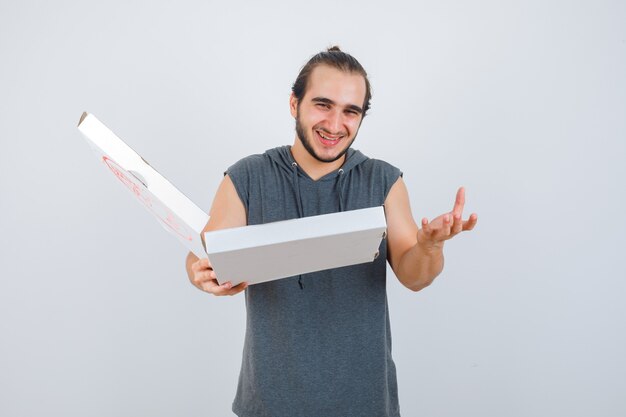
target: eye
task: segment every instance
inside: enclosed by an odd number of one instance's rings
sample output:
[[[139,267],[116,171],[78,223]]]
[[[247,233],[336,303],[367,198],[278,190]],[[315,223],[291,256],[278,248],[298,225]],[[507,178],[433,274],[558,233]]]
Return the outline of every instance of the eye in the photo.
[[[316,103],[317,106],[321,108],[328,109],[330,108],[330,105],[326,103]]]

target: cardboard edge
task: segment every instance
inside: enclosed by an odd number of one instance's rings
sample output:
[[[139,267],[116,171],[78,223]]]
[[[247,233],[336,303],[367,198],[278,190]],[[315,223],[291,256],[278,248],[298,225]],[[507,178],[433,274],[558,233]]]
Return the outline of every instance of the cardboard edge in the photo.
[[[83,112],[80,118],[77,126],[79,127],[81,124],[89,114],[90,113],[84,112]]]
[[[344,236],[355,232],[353,230],[348,232],[330,233],[319,236],[300,238],[292,240],[288,240],[274,241],[267,243],[256,245],[243,245],[243,244],[236,249],[228,249],[216,251],[212,251],[211,254],[221,254],[238,251],[250,250],[256,248],[265,248],[283,244],[293,242],[305,242],[323,238],[335,238]],[[377,226],[359,230],[359,232],[368,232],[381,231],[379,236],[380,240],[379,245],[386,236],[386,226]],[[210,231],[208,232],[202,232],[202,241],[206,251],[206,234],[209,234],[215,231]],[[227,229],[219,229],[222,230],[229,230]]]
[[[384,210],[384,206],[377,206],[367,207],[362,209],[350,210],[343,212],[327,213],[329,214],[303,217],[258,224],[242,226],[231,228],[212,230],[203,232],[203,239],[206,248],[206,236],[210,234],[212,242],[214,237],[221,238],[220,235],[236,233],[241,238],[245,239],[248,232],[255,230],[257,233],[264,230],[271,231],[272,225],[284,225],[288,223],[297,222],[307,219],[333,216],[339,214],[344,215],[353,211],[372,210],[374,209],[382,211],[382,224],[372,224],[364,230],[373,230],[382,228],[381,235],[383,239],[387,237],[387,222]],[[281,240],[275,240],[271,239],[260,244],[259,243],[243,245],[236,245],[237,249],[251,248],[257,246],[267,246],[284,242]],[[326,236],[338,236],[347,233],[351,233],[351,229],[347,231],[335,232],[328,233]],[[320,237],[316,235],[312,236],[297,237],[293,240],[305,240]],[[233,250],[228,244],[227,248],[215,253],[221,253]]]

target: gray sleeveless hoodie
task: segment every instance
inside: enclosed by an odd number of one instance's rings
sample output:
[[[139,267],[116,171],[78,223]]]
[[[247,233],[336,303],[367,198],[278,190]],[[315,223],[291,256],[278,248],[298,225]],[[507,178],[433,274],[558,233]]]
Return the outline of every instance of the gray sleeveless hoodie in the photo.
[[[395,366],[391,354],[391,337],[386,292],[386,240],[382,241],[378,259],[371,263],[327,270],[250,286],[245,292],[247,323],[240,376],[233,410],[239,417],[397,417],[399,413]],[[258,224],[295,218],[382,205],[391,187],[402,174],[398,169],[382,161],[368,158],[359,151],[349,149],[343,168],[314,181],[295,164],[288,145],[242,159],[226,171],[230,177],[246,209],[248,224]]]

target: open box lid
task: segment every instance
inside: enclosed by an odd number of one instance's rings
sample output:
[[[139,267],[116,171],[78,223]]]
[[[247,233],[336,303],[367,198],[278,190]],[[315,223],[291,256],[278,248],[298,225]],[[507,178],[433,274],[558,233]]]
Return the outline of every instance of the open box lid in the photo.
[[[88,113],[83,113],[78,124],[78,129],[84,136],[102,163],[126,188],[132,192],[140,203],[157,219],[160,224],[197,256],[202,258],[206,255],[201,239],[201,233],[208,220],[208,215],[204,212],[155,170],[138,154],[119,138],[93,115]]]

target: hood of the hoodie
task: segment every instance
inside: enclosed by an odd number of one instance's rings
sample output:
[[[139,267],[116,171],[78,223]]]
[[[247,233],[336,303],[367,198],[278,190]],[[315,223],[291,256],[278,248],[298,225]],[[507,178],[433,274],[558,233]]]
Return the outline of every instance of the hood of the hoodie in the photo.
[[[287,173],[291,175],[293,172],[293,165],[295,161],[291,153],[291,146],[287,145],[267,150],[265,153],[278,165]],[[356,166],[368,159],[364,154],[357,150],[349,148],[346,154],[346,159],[340,170],[334,171],[317,180],[320,181],[335,179],[341,169],[345,173],[349,171]],[[302,174],[308,177],[300,168],[299,170]]]

